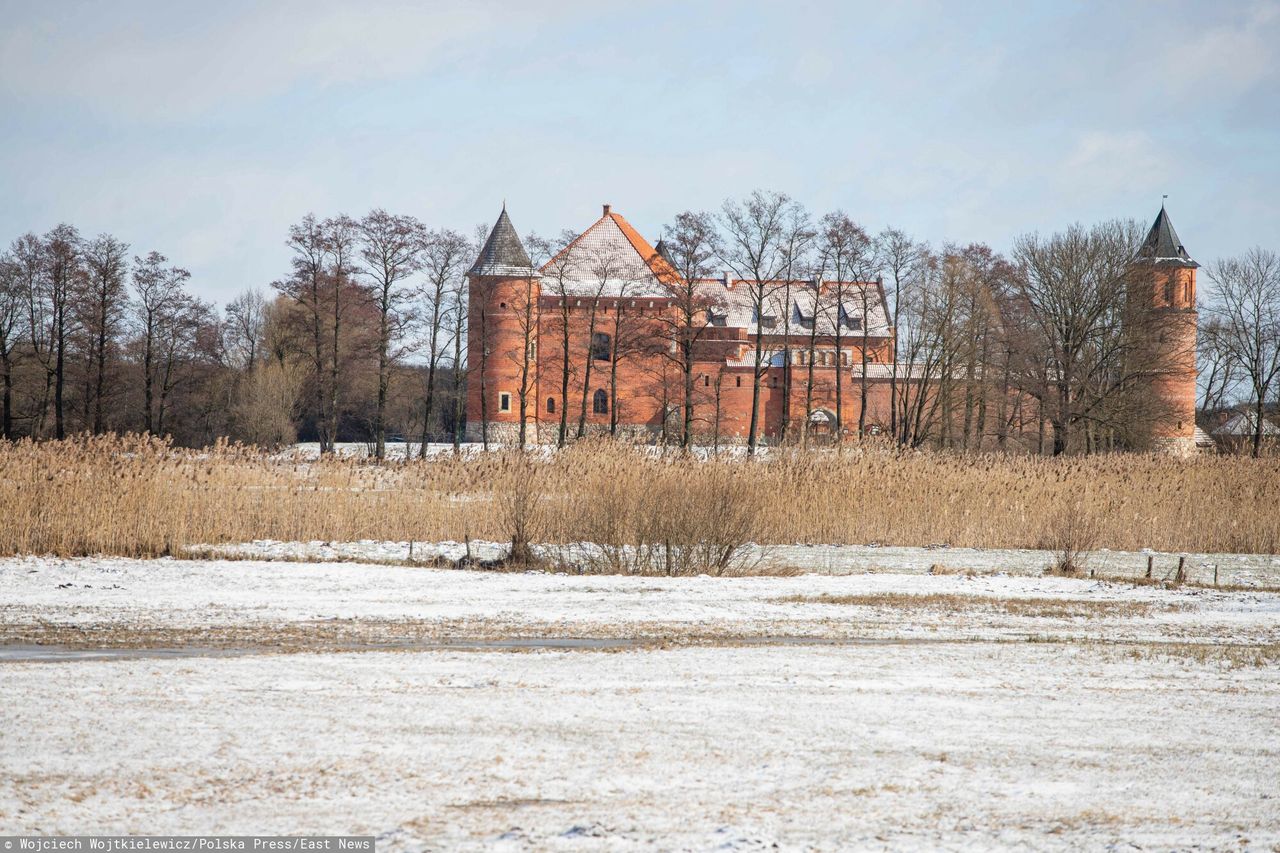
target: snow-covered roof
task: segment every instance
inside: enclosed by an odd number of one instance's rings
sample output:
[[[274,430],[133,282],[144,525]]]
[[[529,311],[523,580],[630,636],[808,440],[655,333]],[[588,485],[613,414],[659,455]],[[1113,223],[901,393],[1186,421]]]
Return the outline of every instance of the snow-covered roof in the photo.
[[[1139,257],[1146,261],[1159,264],[1169,264],[1188,267],[1197,267],[1179,238],[1163,205],[1139,251]]]
[[[667,261],[619,214],[615,213],[606,204],[602,217],[542,267],[544,293],[584,296],[656,298],[668,295],[659,277],[675,276]]]
[[[816,329],[818,336],[834,337],[836,321],[840,322],[840,332],[843,337],[858,338],[862,336],[864,321],[868,337],[886,337],[889,333],[889,325],[879,286],[873,282],[846,282],[838,289],[833,282],[825,282],[816,293],[812,281],[775,282],[767,284],[762,318],[756,317],[753,283],[735,279],[727,286],[723,278],[698,282],[708,300],[719,306],[714,313],[724,317],[723,326],[745,328],[749,334],[781,335],[788,326],[791,336],[806,337]],[[837,303],[837,291],[844,297]]]
[[[532,271],[532,263],[520,240],[508,215],[504,203],[502,210],[485,243],[477,259],[469,271],[470,275],[501,276],[529,276]]]
[[[837,321],[842,335],[853,338],[862,336],[864,322],[869,337],[888,337],[890,329],[880,287],[875,282],[825,282],[817,288],[808,280],[768,282],[762,319],[755,316],[752,283],[727,277],[701,280],[696,284],[713,307],[713,325],[747,329],[748,334],[781,335],[788,324],[792,336],[809,336],[816,321],[819,336],[834,336]],[[554,296],[657,299],[671,296],[663,283],[680,280],[674,267],[619,214],[606,205],[601,217],[541,268],[543,295]],[[836,294],[844,296],[837,305]]]
[[[1245,411],[1237,413],[1220,426],[1213,430],[1213,435],[1220,437],[1237,437],[1250,436],[1255,433],[1256,417],[1254,411]],[[1262,435],[1267,436],[1280,436],[1280,428],[1264,417],[1262,424]]]

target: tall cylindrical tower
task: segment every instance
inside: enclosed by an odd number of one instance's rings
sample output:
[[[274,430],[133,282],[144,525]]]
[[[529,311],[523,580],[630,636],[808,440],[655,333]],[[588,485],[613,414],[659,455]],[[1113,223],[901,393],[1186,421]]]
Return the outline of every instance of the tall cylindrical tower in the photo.
[[[538,299],[540,294],[539,277],[510,220],[504,206],[477,259],[469,271],[467,415],[467,440],[496,442],[513,443],[518,440],[523,402],[527,441],[536,441]]]
[[[1146,340],[1137,350],[1143,362],[1138,368],[1150,378],[1150,392],[1146,422],[1153,448],[1187,456],[1195,451],[1195,422],[1197,391],[1197,370],[1196,357],[1198,314],[1196,306],[1196,270],[1199,266],[1189,255],[1176,233],[1163,205],[1139,252],[1131,298],[1139,300],[1137,316],[1144,318],[1139,330]]]

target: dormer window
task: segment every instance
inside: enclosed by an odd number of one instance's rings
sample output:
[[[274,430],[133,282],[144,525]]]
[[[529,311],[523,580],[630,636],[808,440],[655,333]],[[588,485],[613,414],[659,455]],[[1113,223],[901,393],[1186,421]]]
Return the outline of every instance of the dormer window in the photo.
[[[839,321],[841,325],[848,329],[856,331],[861,330],[862,326],[862,318],[851,313],[845,306],[841,305],[839,311]]]

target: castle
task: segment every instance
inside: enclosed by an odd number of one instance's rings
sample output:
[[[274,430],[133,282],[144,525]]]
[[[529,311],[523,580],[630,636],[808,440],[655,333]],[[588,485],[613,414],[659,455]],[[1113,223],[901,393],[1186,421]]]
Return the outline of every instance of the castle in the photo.
[[[895,334],[881,281],[780,280],[762,284],[728,274],[684,282],[664,241],[652,245],[609,205],[589,228],[543,264],[534,265],[504,207],[469,273],[467,436],[469,441],[546,443],[581,434],[607,432],[647,439],[679,440],[685,397],[693,400],[698,442],[743,442],[754,418],[761,443],[775,443],[790,434],[835,439],[884,429],[897,396],[921,385],[911,364],[895,363]],[[1159,366],[1148,379],[1154,406],[1163,413],[1151,427],[1155,445],[1181,453],[1195,450],[1195,263],[1186,252],[1162,206],[1134,266],[1144,272],[1129,298],[1145,300],[1161,331],[1150,343],[1150,356]],[[697,298],[698,321],[680,323],[681,295]],[[698,329],[684,356],[692,365],[688,383],[678,349],[695,324]],[[753,378],[758,366],[761,379],[758,399],[753,399]]]

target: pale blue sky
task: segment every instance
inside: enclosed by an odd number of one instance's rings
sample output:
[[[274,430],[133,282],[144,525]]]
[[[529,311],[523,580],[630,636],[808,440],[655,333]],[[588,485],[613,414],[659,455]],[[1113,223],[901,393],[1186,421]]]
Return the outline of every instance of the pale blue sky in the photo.
[[[288,270],[285,229],[307,212],[360,214],[376,205],[462,230],[493,221],[504,198],[520,233],[583,229],[607,200],[651,238],[681,209],[708,208],[758,187],[787,191],[818,213],[840,206],[874,231],[890,223],[928,240],[984,241],[1004,250],[1018,233],[1116,217],[1154,218],[1163,192],[1183,241],[1201,262],[1258,244],[1280,248],[1280,2],[959,3],[501,2],[0,2],[0,242],[68,220],[90,234],[109,229],[140,253],[155,248],[192,270],[195,290],[221,303],[250,284],[264,286]]]

